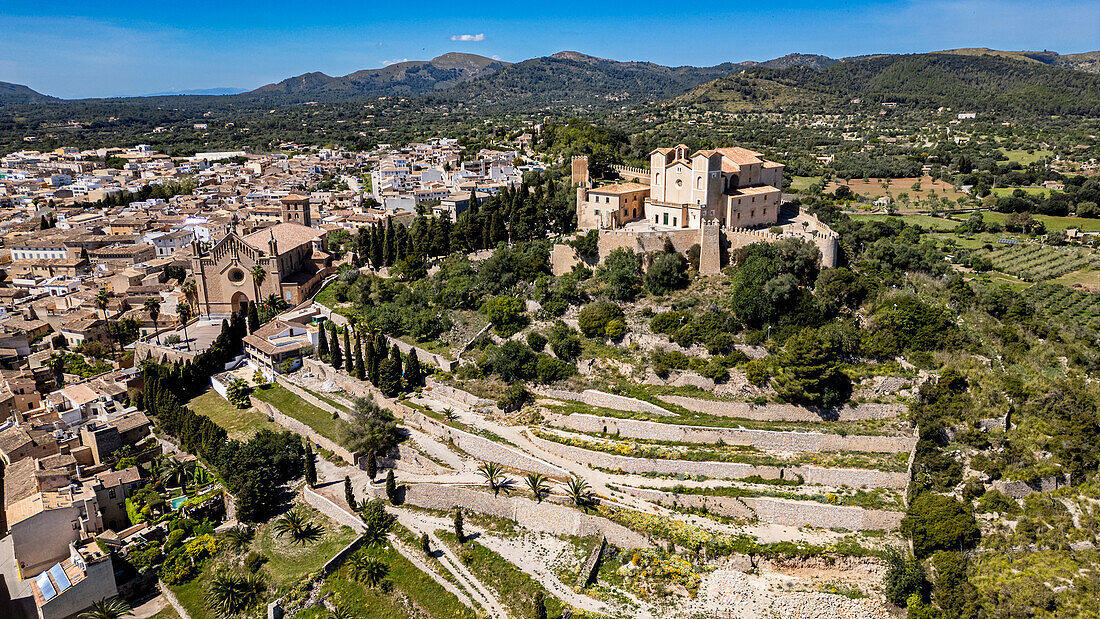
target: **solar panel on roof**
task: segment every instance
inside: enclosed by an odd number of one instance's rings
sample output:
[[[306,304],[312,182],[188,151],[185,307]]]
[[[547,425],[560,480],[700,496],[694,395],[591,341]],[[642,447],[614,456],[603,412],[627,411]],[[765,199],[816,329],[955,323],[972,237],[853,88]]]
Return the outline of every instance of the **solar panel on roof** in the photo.
[[[63,592],[72,586],[70,581],[59,562],[48,570],[55,583],[56,583],[59,589],[58,593]]]
[[[35,581],[42,595],[44,601],[48,601],[54,597],[57,593],[46,572],[44,572],[35,577]]]

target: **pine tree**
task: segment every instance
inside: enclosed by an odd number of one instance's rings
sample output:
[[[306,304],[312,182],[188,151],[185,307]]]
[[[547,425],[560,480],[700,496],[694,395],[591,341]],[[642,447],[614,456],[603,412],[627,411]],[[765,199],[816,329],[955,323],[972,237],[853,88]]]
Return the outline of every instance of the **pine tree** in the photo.
[[[248,312],[247,317],[249,333],[253,333],[259,329],[260,325],[256,303],[253,301],[249,301],[248,306]]]
[[[340,346],[338,334],[334,326],[331,336],[330,350],[331,364],[334,368],[338,370],[342,367],[343,357]]]
[[[414,389],[421,386],[423,378],[420,363],[415,349],[413,349],[406,355],[405,362],[404,377],[410,389]]]
[[[454,516],[454,532],[460,544],[464,542],[465,538],[463,530],[463,519],[461,507],[457,507]]]
[[[391,503],[396,505],[397,497],[397,489],[393,471],[391,468],[387,474],[385,485],[386,496]]]
[[[323,361],[328,362],[330,354],[328,343],[326,322],[322,318],[319,324],[317,356]]]
[[[351,481],[350,476],[346,475],[344,480],[344,484],[345,498],[348,505],[354,509],[357,504],[355,499]]]
[[[307,483],[310,487],[314,487],[317,482],[316,466],[313,452],[311,444],[307,442],[305,456],[305,478]]]
[[[349,330],[346,325],[343,329],[343,351],[347,358],[346,368],[349,374],[354,372],[354,363],[353,350],[350,345],[349,336]]]
[[[362,348],[361,336],[356,332],[355,345],[355,361],[354,372],[356,377],[360,380],[364,380],[366,375]]]

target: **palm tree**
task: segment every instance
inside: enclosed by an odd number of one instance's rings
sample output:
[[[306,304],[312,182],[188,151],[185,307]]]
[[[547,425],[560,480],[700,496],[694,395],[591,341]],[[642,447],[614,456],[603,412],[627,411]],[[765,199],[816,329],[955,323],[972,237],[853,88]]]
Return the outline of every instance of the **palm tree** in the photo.
[[[149,314],[154,326],[154,331],[156,334],[156,339],[158,346],[160,342],[157,328],[157,320],[159,316],[161,305],[159,298],[155,297],[151,297],[146,299],[144,306],[145,309]]]
[[[103,312],[103,319],[107,321],[107,315],[106,310],[110,302],[110,296],[108,290],[105,288],[100,288],[97,293],[94,299],[95,306]]]
[[[228,617],[246,610],[257,603],[266,587],[261,577],[252,574],[245,576],[229,572],[223,572],[214,576],[205,598],[207,605],[219,615],[223,617]]]
[[[495,494],[499,493],[500,488],[504,485],[506,478],[503,471],[503,467],[499,464],[494,462],[483,462],[478,468],[478,473],[485,478],[486,483]]]
[[[182,487],[186,485],[192,474],[191,470],[193,465],[192,463],[184,463],[179,461],[174,458],[169,458],[162,467],[160,473],[160,480],[164,483],[165,487]]]
[[[371,587],[376,587],[382,583],[389,574],[389,568],[383,561],[360,552],[355,554],[347,561],[347,565],[351,578],[356,581],[367,585]]]
[[[324,530],[322,526],[309,520],[302,512],[292,510],[277,520],[272,527],[279,538],[285,534],[291,536],[291,543],[300,544],[314,543],[322,538]]]
[[[190,345],[186,327],[188,322],[192,316],[192,311],[190,305],[184,303],[182,304],[177,304],[176,309],[177,314],[182,324],[184,334],[184,338],[188,350],[190,350]]]
[[[548,481],[546,476],[538,473],[531,473],[525,476],[525,481],[533,496],[540,502],[545,495],[549,493]]]
[[[251,270],[251,274],[253,278],[257,302],[261,299],[260,290],[267,276],[267,272],[261,265],[257,264]]]
[[[92,608],[79,616],[83,619],[119,619],[133,615],[130,605],[120,598],[105,599],[93,603]]]
[[[575,476],[567,482],[566,486],[567,494],[576,506],[586,506],[590,499],[589,484],[583,479]]]
[[[193,298],[197,303],[197,282],[193,279],[187,279],[182,284],[181,288],[185,296],[185,300],[189,303],[191,303]]]
[[[255,535],[255,531],[251,527],[245,526],[238,526],[226,532],[226,538],[232,548],[238,551],[243,551],[249,547]]]

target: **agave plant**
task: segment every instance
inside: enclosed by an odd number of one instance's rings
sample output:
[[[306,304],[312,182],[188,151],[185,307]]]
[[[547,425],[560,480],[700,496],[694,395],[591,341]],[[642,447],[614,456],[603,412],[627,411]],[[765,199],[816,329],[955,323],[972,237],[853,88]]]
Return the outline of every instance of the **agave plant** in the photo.
[[[251,527],[245,526],[238,526],[226,532],[226,538],[233,549],[238,551],[242,551],[248,548],[255,536],[255,532]]]
[[[590,486],[584,479],[575,476],[567,482],[566,486],[567,494],[575,505],[580,506],[586,506],[590,500]]]
[[[504,486],[506,482],[506,478],[504,474],[503,468],[500,464],[493,462],[483,462],[478,468],[478,472],[485,480],[490,489],[498,495],[500,488]]]
[[[221,572],[213,577],[205,598],[206,603],[214,612],[223,617],[235,615],[252,607],[259,602],[266,586],[262,578],[256,575],[242,575],[230,572]]]
[[[129,604],[119,598],[114,598],[110,599],[103,599],[93,603],[91,609],[79,616],[83,619],[121,619],[124,617],[132,616],[133,612]]]
[[[273,529],[278,537],[289,535],[293,544],[302,544],[313,543],[321,539],[325,529],[320,525],[311,521],[300,511],[292,510],[274,522]]]
[[[530,473],[524,477],[527,486],[536,500],[540,502],[545,495],[549,494],[548,478],[540,473]]]
[[[376,558],[363,553],[356,553],[346,563],[350,575],[353,580],[367,585],[371,587],[377,587],[384,581],[389,574],[389,567],[382,561]]]
[[[327,616],[327,619],[360,619],[360,616],[349,606],[343,604],[339,604],[332,609]]]
[[[457,415],[453,408],[447,407],[441,411],[442,415],[448,420],[453,420],[457,419]]]

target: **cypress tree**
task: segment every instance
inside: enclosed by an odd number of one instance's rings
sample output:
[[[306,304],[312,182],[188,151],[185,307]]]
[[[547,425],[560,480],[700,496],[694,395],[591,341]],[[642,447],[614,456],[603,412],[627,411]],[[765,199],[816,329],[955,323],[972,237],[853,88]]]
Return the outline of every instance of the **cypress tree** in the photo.
[[[393,265],[395,260],[395,241],[392,220],[388,219],[384,233],[382,259],[384,265],[389,266]]]
[[[368,475],[372,482],[373,482],[377,475],[377,463],[375,453],[373,449],[368,453],[367,460],[367,469]]]
[[[395,342],[392,347],[390,351],[390,358],[395,364],[398,375],[402,374],[402,355],[399,348]]]
[[[371,251],[370,258],[372,266],[376,270],[381,268],[384,264],[384,242],[383,237],[378,225],[373,225],[371,235]]]
[[[533,603],[532,615],[533,619],[547,619],[547,612],[545,604],[544,595],[541,589],[540,589],[535,592]]]
[[[247,317],[249,333],[254,333],[260,326],[257,307],[255,301],[249,301],[248,306],[248,319]]]
[[[314,487],[317,482],[316,466],[311,443],[307,442],[305,454],[305,478],[307,483],[310,487]]]
[[[414,348],[405,357],[405,368],[404,373],[405,379],[410,389],[414,389],[422,384],[422,372],[418,356]]]
[[[376,365],[377,361],[375,357],[373,342],[373,337],[371,334],[367,334],[364,339],[365,339],[364,349],[363,351],[365,366],[365,379],[374,381],[370,378],[376,374]]]
[[[454,516],[454,531],[457,539],[460,544],[464,542],[465,540],[463,529],[463,519],[461,507],[457,507]]]
[[[346,368],[350,375],[354,370],[354,363],[353,350],[350,345],[349,336],[349,330],[346,325],[343,329],[343,349],[347,359]]]
[[[346,475],[345,477],[344,484],[345,498],[348,505],[354,509],[356,507],[356,503],[352,486],[350,476]]]
[[[366,375],[360,334],[356,333],[355,344],[355,361],[354,372],[356,377],[360,380],[364,380]]]
[[[387,474],[385,485],[385,491],[388,499],[392,504],[396,504],[397,496],[396,484],[392,468],[390,469]]]
[[[430,546],[430,542],[428,534],[426,532],[422,534],[420,540],[421,550],[426,554],[430,554],[431,551]]]
[[[323,361],[327,362],[330,354],[328,343],[326,322],[323,318],[319,324],[317,356]]]
[[[334,326],[331,336],[330,350],[331,364],[334,368],[338,370],[342,367],[343,361],[343,357],[340,346],[338,333]]]

